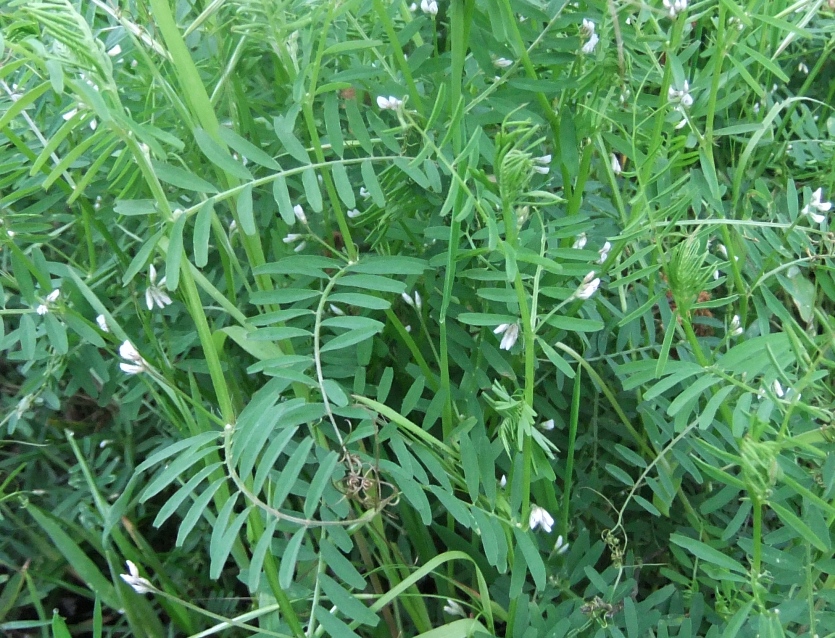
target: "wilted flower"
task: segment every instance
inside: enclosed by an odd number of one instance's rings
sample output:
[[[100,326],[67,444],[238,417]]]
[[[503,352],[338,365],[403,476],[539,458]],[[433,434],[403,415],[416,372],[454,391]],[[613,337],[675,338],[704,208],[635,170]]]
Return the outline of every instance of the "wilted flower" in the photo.
[[[602,247],[599,252],[599,258],[597,263],[602,264],[605,262],[612,247],[612,244],[607,240]]]
[[[165,284],[166,277],[163,277],[157,285],[156,280],[157,273],[152,263],[149,267],[149,285],[145,292],[146,304],[149,310],[153,309],[155,305],[161,309],[173,302],[168,294],[160,288]]]
[[[120,362],[120,369],[127,374],[133,375],[149,370],[148,362],[142,357],[130,341],[124,341],[119,348],[119,355],[130,363]]]
[[[617,156],[613,153],[611,156],[611,166],[612,170],[615,175],[620,175],[622,171],[622,167],[620,162]]]
[[[378,96],[376,99],[379,108],[385,110],[397,110],[403,105],[403,101],[393,96]]]
[[[502,57],[493,60],[493,65],[497,68],[504,69],[512,66],[513,62],[512,60]]]
[[[100,329],[104,332],[109,332],[109,328],[105,317],[103,314],[99,314],[96,318],[96,322]]]
[[[570,546],[564,539],[562,535],[558,535],[554,548],[554,552],[559,555],[563,554],[567,552]]]
[[[494,334],[502,334],[503,336],[500,345],[500,349],[509,351],[511,349],[518,339],[519,333],[519,323],[514,323],[512,324],[501,324],[494,330]]]
[[[583,249],[587,242],[587,237],[585,232],[581,232],[576,238],[572,246],[573,249]]]
[[[591,271],[585,277],[575,293],[575,297],[586,300],[590,298],[597,290],[600,284],[600,279],[595,277],[595,271]]]
[[[825,213],[831,210],[833,205],[831,202],[822,202],[822,188],[818,188],[813,192],[811,201],[802,208],[802,213],[809,216],[812,221],[818,224],[824,223],[826,217],[820,213]],[[813,211],[818,211],[817,213]]]
[[[51,305],[53,303],[57,300],[60,293],[60,289],[56,289],[48,294],[43,303],[37,306],[36,310],[37,314],[42,316],[48,313]]]
[[[447,599],[446,604],[443,608],[444,612],[452,616],[460,616],[466,618],[466,613],[463,608],[458,602],[451,599]]]
[[[433,16],[436,16],[438,12],[438,6],[436,0],[421,0],[420,7],[423,12]]]
[[[529,519],[529,526],[531,530],[535,530],[540,526],[545,532],[550,533],[553,527],[554,521],[553,517],[543,508],[532,504]]]
[[[663,0],[663,6],[667,9],[669,14],[671,18],[675,18],[677,14],[681,13],[686,10],[688,4],[687,0]]]
[[[129,573],[120,575],[123,580],[139,594],[152,593],[156,590],[155,589],[149,580],[139,576],[138,568],[136,566],[132,561],[128,560],[126,563]]]
[[[300,205],[294,205],[293,210],[294,214],[297,220],[303,224],[307,225],[307,220],[304,211]]]
[[[555,425],[554,419],[549,419],[539,425],[540,429],[544,431],[550,431],[554,429]]]

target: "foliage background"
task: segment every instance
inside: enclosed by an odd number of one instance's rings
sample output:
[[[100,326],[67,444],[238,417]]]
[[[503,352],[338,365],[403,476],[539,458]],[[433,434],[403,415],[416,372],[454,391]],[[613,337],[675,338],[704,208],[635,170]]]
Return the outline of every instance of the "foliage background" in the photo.
[[[835,182],[833,8],[823,0],[677,3],[454,1],[417,7],[377,0],[302,2],[272,0],[91,2],[50,1],[1,4],[0,131],[3,435],[0,513],[0,623],[9,635],[227,635],[804,636],[835,634],[832,604],[835,456],[830,443],[833,279],[827,201]],[[133,561],[153,597],[141,596],[119,577]],[[577,297],[592,269],[600,289]],[[553,532],[543,527],[537,507],[554,515]],[[378,97],[404,101],[382,110]],[[499,347],[518,325],[518,341]]]

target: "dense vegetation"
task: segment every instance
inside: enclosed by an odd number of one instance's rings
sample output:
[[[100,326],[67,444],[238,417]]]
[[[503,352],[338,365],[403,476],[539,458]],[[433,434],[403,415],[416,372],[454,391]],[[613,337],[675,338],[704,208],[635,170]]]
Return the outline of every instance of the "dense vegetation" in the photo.
[[[0,346],[3,412],[0,457],[0,628],[9,636],[422,636],[426,638],[608,636],[835,636],[833,535],[835,516],[835,452],[831,440],[835,278],[829,221],[835,189],[835,9],[831,0],[670,1],[566,0],[343,0],[134,0],[18,0],[0,3]]]

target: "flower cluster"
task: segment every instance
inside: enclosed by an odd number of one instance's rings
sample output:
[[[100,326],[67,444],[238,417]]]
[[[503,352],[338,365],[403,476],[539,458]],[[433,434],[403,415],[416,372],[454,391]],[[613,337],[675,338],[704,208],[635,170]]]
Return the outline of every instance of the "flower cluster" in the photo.
[[[421,0],[420,7],[423,12],[432,16],[436,16],[438,12],[438,5],[436,0]]]
[[[663,5],[668,12],[670,18],[675,18],[679,14],[683,12],[687,9],[688,1],[686,0],[663,0]]]
[[[596,32],[596,26],[594,22],[588,19],[583,19],[581,30],[581,35],[585,38],[587,38],[586,42],[582,45],[581,51],[583,54],[588,55],[593,53],[599,41],[599,37]]]

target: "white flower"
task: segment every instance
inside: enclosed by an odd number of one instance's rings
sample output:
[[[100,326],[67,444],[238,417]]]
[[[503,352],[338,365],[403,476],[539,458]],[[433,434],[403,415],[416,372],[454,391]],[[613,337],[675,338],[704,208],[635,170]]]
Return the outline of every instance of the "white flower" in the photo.
[[[581,32],[585,37],[589,37],[595,33],[596,26],[594,22],[586,18],[582,20]]]
[[[446,605],[443,607],[443,611],[448,614],[452,616],[460,616],[465,618],[467,617],[466,613],[463,608],[458,602],[451,599],[447,599]]]
[[[554,429],[555,425],[555,423],[553,419],[549,419],[539,425],[540,429],[544,431],[550,431]]]
[[[612,247],[612,244],[607,240],[602,247],[599,252],[599,258],[597,262],[598,264],[602,264],[605,262]]]
[[[14,238],[16,234],[15,231],[11,230],[7,230],[7,236],[10,238]]]
[[[585,232],[581,232],[576,238],[572,246],[573,249],[583,249],[587,242],[587,237]]]
[[[123,580],[139,594],[152,593],[156,590],[155,589],[148,579],[146,579],[139,576],[138,568],[136,566],[132,561],[129,560],[125,562],[130,573],[120,575]]]
[[[104,332],[109,332],[109,328],[105,317],[103,314],[99,314],[96,318],[96,322],[100,329]]]
[[[370,193],[369,192],[364,186],[361,186],[359,191],[360,195],[363,199],[366,199],[370,197]]]
[[[687,8],[688,3],[687,0],[663,0],[663,6],[667,9],[669,14],[671,18],[675,18],[677,14],[684,12]]]
[[[436,16],[438,12],[438,6],[436,0],[421,0],[420,7],[423,12],[433,16]]]
[[[145,371],[149,369],[147,361],[142,357],[130,341],[124,341],[119,348],[119,355],[130,363],[120,362],[120,369],[127,374],[134,375]]]
[[[615,175],[620,175],[622,171],[622,167],[620,162],[617,156],[613,153],[611,156],[611,166],[612,170]]]
[[[677,103],[686,110],[691,107],[694,101],[689,91],[689,83],[686,79],[684,82],[683,88],[679,90],[671,86],[668,89],[668,100],[673,103]]]
[[[532,504],[529,519],[529,526],[531,530],[535,530],[540,527],[549,534],[552,531],[554,520],[552,516],[543,508]]]
[[[582,46],[581,51],[584,54],[588,55],[593,53],[599,41],[599,37],[596,33],[592,33],[588,41]]]
[[[513,61],[504,57],[500,57],[493,60],[494,67],[498,68],[503,69],[507,68],[513,65]]]
[[[107,55],[111,57],[115,57],[121,54],[122,52],[121,45],[117,44],[107,51]]]
[[[417,5],[416,3],[412,3],[409,7],[409,9],[411,12],[415,12],[417,9]]]
[[[734,315],[731,321],[730,328],[730,336],[737,336],[742,335],[744,331],[741,323],[739,315]]]
[[[157,274],[155,268],[152,263],[149,267],[149,279],[150,283],[145,293],[146,304],[149,310],[153,309],[155,304],[160,310],[173,302],[167,293],[163,291],[161,287],[165,284],[165,276],[159,282],[159,284],[155,283]]]
[[[288,244],[294,243],[298,241],[304,237],[302,234],[291,233],[283,238],[283,243]]]
[[[594,278],[595,272],[593,271],[587,274],[583,281],[575,293],[575,297],[586,300],[590,298],[597,290],[600,284],[600,279],[595,277]]]
[[[358,217],[362,214],[361,213],[358,209],[354,208],[355,209],[348,210],[347,213],[348,218],[349,218],[353,219]]]
[[[422,300],[417,290],[414,292],[414,296],[415,306],[418,311],[422,308]]]
[[[294,249],[294,253],[298,253],[302,251],[306,248],[307,244],[307,242],[305,241],[301,241]]]
[[[819,188],[812,193],[811,201],[802,208],[802,213],[809,216],[814,223],[821,224],[826,220],[825,216],[818,213],[825,213],[831,210],[834,205],[830,202],[822,202],[822,188]],[[817,214],[814,210],[818,211]]]
[[[68,121],[75,116],[78,112],[78,108],[74,108],[62,115],[62,118],[66,121]]]
[[[511,349],[518,339],[519,333],[519,323],[514,323],[512,324],[501,324],[494,330],[494,334],[502,334],[503,336],[500,345],[500,349],[509,351]]]
[[[89,123],[89,125],[92,131],[95,131],[97,127],[97,121],[94,117]]]
[[[540,157],[533,158],[534,165],[533,168],[534,172],[539,174],[546,175],[549,173],[550,169],[549,165],[551,161],[552,157],[549,153]]]
[[[55,289],[46,296],[44,303],[39,305],[36,309],[37,314],[42,316],[48,313],[51,305],[57,300],[60,294],[60,289]]]
[[[230,223],[228,228],[228,232],[230,236],[231,235],[234,234],[237,230],[237,224],[236,220],[233,219]]]
[[[727,250],[724,244],[719,243],[717,246],[717,252],[726,260],[728,260],[728,255]]]
[[[329,304],[329,308],[332,314],[339,316],[341,316],[345,315],[344,311],[337,306],[333,304]]]
[[[294,205],[293,210],[294,214],[298,221],[306,225],[307,221],[304,211],[300,205]]]
[[[397,110],[403,105],[403,101],[393,96],[378,96],[376,99],[379,108],[383,110]]]
[[[500,479],[499,481],[499,485],[501,488],[505,488],[507,484],[507,479],[506,475],[503,474]]]
[[[786,395],[779,381],[780,380],[775,379],[772,385],[773,392],[780,398],[782,398]]]
[[[567,552],[570,546],[564,539],[562,535],[558,535],[554,548],[554,552],[559,555],[561,555]]]
[[[408,293],[404,292],[401,295],[401,296],[404,302],[411,307],[414,307],[414,301]]]
[[[805,63],[801,62],[800,62],[798,66],[798,71],[799,71],[807,75],[809,74],[809,70],[807,65]]]

